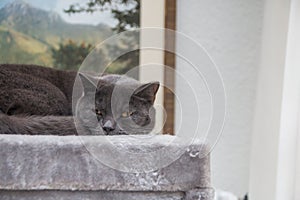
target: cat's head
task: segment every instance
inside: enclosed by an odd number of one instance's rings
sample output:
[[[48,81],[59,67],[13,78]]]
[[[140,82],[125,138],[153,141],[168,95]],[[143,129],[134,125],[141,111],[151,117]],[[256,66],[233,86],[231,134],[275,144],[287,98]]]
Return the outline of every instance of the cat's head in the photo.
[[[96,79],[92,77],[80,74],[80,78],[84,89],[84,93],[79,104],[81,115],[81,119],[89,128],[101,126],[103,134],[108,135],[131,134],[147,134],[154,128],[155,111],[153,105],[159,86],[159,82],[152,82],[143,84],[133,79],[123,75],[106,75]],[[90,117],[96,115],[98,124],[91,124]]]

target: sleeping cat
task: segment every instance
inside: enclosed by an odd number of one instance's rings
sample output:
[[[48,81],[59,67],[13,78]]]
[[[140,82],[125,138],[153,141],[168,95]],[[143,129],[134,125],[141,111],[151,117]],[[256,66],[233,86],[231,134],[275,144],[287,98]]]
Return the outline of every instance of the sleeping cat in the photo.
[[[71,109],[73,84],[77,74],[75,71],[67,71],[57,70],[50,68],[32,65],[24,65],[0,64],[0,110],[5,113],[11,115],[19,114],[36,115],[72,115]]]
[[[107,75],[100,77],[93,77],[82,74],[80,76],[84,91],[78,102],[76,117],[72,117],[72,92],[73,86],[77,73],[73,71],[64,71],[30,65],[12,65],[6,64],[0,66],[0,114],[0,134],[59,135],[71,135],[78,134],[95,135],[138,134],[145,134],[150,132],[154,125],[154,112],[153,105],[157,91],[159,87],[159,82],[154,82],[143,84],[129,77],[118,75]],[[112,97],[117,93],[117,98]]]

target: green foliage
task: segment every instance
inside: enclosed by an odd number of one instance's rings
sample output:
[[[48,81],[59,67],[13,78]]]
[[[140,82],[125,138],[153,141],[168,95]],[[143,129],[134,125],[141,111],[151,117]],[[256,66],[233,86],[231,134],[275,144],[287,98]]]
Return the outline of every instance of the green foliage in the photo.
[[[78,4],[80,3],[70,5],[68,9],[65,10],[65,12],[71,14],[84,12],[91,13],[98,11],[106,10],[110,11],[114,19],[116,19],[118,23],[112,30],[119,32],[125,31],[131,28],[138,28],[140,25],[140,0],[87,0],[86,4]],[[110,65],[106,71],[110,73],[124,74],[134,67],[139,66],[139,49],[121,56],[114,62]],[[119,44],[110,46],[107,52],[111,55],[118,55],[120,51],[124,52],[124,49],[132,49],[132,47],[138,48],[139,44],[139,33],[128,33],[126,40],[120,41],[119,40]]]
[[[108,66],[106,70],[107,73],[120,74],[124,74],[131,70],[134,67],[138,66],[139,62],[139,51],[137,50],[123,55],[117,59]]]
[[[49,63],[52,63],[52,58],[48,49],[47,45],[31,37],[13,30],[5,28],[0,26],[0,63],[11,63],[28,64],[37,63],[43,65],[49,65]]]
[[[8,5],[0,9],[0,62],[7,63],[40,64],[38,65],[53,66],[62,69],[68,69],[77,70],[81,63],[92,49],[91,44],[97,44],[112,35],[113,32],[110,27],[104,24],[100,24],[96,26],[89,25],[71,24],[66,23],[57,14],[32,7],[26,3],[20,2],[12,5]],[[105,10],[110,10],[113,16],[118,22],[114,30],[119,32],[131,28],[139,27],[140,0],[87,0],[86,8],[81,11],[91,12]],[[101,66],[107,65],[107,56],[116,57],[120,52],[133,47],[138,48],[139,42],[139,34],[129,33],[124,40],[116,41],[116,43],[99,51],[92,62]],[[139,64],[139,50],[124,54],[108,66],[107,72],[114,73],[123,74]],[[77,11],[72,12],[77,14]],[[72,7],[75,9],[79,7]]]
[[[85,5],[79,4],[80,3],[70,5],[68,9],[64,10],[65,12],[70,14],[75,13],[87,12],[90,13],[97,11],[109,10],[117,21],[117,25],[113,28],[115,31],[120,32],[127,30],[129,28],[136,28],[140,26],[140,0],[88,0]],[[126,5],[126,9],[121,5]]]
[[[54,66],[52,49],[58,50],[61,44],[67,44],[68,40],[79,42],[83,41],[90,44],[97,44],[112,34],[112,31],[110,27],[104,24],[100,24],[96,26],[91,25],[71,24],[64,22],[58,14],[33,7],[26,3],[20,1],[12,4],[8,4],[4,7],[0,9],[0,63],[7,63],[34,64],[48,66]],[[73,69],[77,69],[76,65]]]
[[[54,66],[60,69],[70,70],[71,69],[78,69],[86,57],[92,49],[92,45],[88,44],[87,46],[85,43],[77,44],[71,40],[66,44],[59,43],[59,49],[52,48],[52,54],[54,61]]]

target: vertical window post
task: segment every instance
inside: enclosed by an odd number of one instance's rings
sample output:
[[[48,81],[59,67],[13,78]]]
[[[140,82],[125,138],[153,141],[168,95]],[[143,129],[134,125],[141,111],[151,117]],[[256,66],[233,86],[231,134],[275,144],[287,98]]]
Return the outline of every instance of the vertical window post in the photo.
[[[164,107],[166,111],[167,116],[166,117],[166,122],[164,126],[163,132],[166,133],[174,135],[174,107],[175,109],[174,100],[174,94],[169,89],[165,88],[164,91]],[[165,28],[168,29],[172,30],[176,30],[176,0],[165,0]],[[165,45],[166,49],[169,49],[175,52],[175,34],[169,34],[167,31],[165,34]],[[165,66],[167,66],[175,70],[175,54],[170,52],[165,51],[164,58],[164,62]],[[175,87],[175,82],[174,78],[175,76],[173,72],[169,70],[165,70],[164,75],[164,79],[165,85],[167,85],[174,89]]]

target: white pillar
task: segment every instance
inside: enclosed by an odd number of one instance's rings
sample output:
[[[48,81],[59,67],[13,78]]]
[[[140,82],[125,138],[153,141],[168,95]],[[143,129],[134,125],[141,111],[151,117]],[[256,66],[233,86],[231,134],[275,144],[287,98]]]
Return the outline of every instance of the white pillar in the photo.
[[[163,51],[159,50],[141,50],[140,53],[140,65],[148,65],[153,63],[153,67],[144,67],[140,68],[139,73],[139,78],[141,82],[146,82],[156,80],[163,84],[164,80],[164,72],[163,68],[157,68],[156,64],[157,65],[164,66],[164,55]],[[164,13],[165,7],[165,0],[141,0],[141,12],[140,10],[141,16],[140,21],[142,29],[147,27],[164,28],[165,12]],[[161,86],[156,97],[155,107],[158,106],[156,110],[156,121],[155,130],[159,130],[163,125],[163,121],[164,116],[163,109],[163,98],[164,100],[163,91],[163,87]],[[162,34],[156,37],[155,40],[156,44],[162,48],[164,47],[164,33],[162,30]],[[147,38],[143,37],[145,35],[141,30],[140,41],[140,47],[142,48],[147,42]]]
[[[298,134],[297,143],[298,143],[297,147],[296,162],[297,162],[296,165],[296,169],[295,184],[294,189],[295,189],[294,193],[295,197],[294,199],[300,199],[300,130],[298,130]],[[299,123],[300,125],[300,121],[299,119]]]
[[[257,88],[256,111],[254,122],[251,156],[250,177],[250,184],[249,195],[250,199],[261,200],[271,199],[278,200],[289,200],[296,199],[296,192],[295,188],[296,176],[297,144],[297,139],[299,124],[300,96],[300,59],[299,55],[300,49],[300,0],[266,0],[262,47],[261,64]]]
[[[277,200],[286,199],[291,199],[298,200],[295,195],[295,191],[297,155],[297,144],[300,145],[298,141],[299,123],[300,99],[300,59],[299,55],[300,51],[300,0],[291,0],[290,8],[289,23],[287,43],[286,56],[283,85],[283,97],[282,101],[279,144],[278,157],[277,182],[277,189],[276,198]]]

